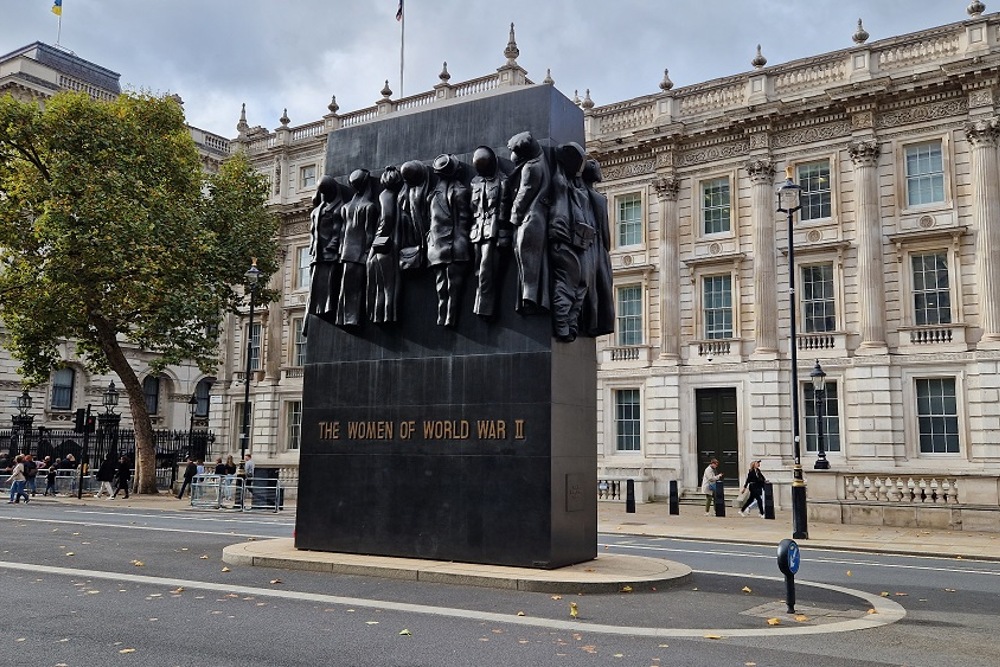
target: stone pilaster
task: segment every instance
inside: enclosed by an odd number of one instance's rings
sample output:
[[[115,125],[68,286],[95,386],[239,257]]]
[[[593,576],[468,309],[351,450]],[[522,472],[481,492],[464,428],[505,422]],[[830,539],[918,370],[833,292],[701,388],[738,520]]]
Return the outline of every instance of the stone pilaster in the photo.
[[[776,355],[778,350],[777,323],[777,306],[775,240],[775,223],[774,166],[768,158],[757,158],[743,165],[751,181],[754,271],[753,282],[754,286],[755,314],[754,322],[755,355]]]
[[[981,327],[983,331],[982,341],[996,345],[1000,340],[1000,180],[997,150],[998,126],[1000,120],[996,116],[969,122],[964,129],[970,145],[971,159],[971,214],[976,236],[976,276]]]
[[[680,359],[680,261],[679,257],[677,205],[679,181],[674,175],[655,179],[653,184],[657,194],[660,210],[659,276],[661,357],[669,359]]]
[[[858,251],[859,316],[861,341],[858,353],[883,353],[886,347],[885,336],[885,298],[881,220],[879,210],[877,183],[877,160],[881,149],[876,138],[852,141],[847,148],[854,167],[854,177],[856,205],[856,220]]]

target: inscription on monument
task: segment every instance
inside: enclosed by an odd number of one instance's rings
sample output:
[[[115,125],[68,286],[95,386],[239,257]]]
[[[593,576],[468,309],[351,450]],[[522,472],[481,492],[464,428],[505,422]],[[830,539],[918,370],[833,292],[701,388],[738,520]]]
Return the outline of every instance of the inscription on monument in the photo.
[[[319,441],[341,440],[350,441],[385,441],[422,439],[426,441],[451,440],[524,440],[526,436],[526,419],[484,419],[470,420],[463,419],[459,420],[331,420],[318,422]]]

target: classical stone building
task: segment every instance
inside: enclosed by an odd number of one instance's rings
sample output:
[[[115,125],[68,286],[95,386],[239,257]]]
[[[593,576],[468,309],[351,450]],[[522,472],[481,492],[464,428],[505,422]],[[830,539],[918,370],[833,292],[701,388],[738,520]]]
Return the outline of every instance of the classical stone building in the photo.
[[[121,92],[118,73],[88,61],[63,48],[37,42],[0,56],[0,95],[12,95],[16,100],[41,102],[57,92],[67,90],[84,92],[97,99],[115,99]],[[210,393],[213,381],[193,365],[170,366],[159,375],[149,372],[150,353],[131,347],[126,352],[143,385],[154,428],[187,431],[192,424],[200,428],[207,427],[212,408]],[[73,342],[67,340],[61,347],[62,358],[67,362],[64,368],[54,373],[49,384],[31,389],[33,428],[65,429],[72,426],[73,411],[90,403],[96,408],[101,405],[103,393],[115,376],[90,374],[77,359]],[[21,379],[17,372],[18,365],[6,349],[0,346],[0,414],[15,415],[16,398],[22,393]],[[229,153],[229,139],[195,128],[190,128],[206,169],[215,170]],[[198,403],[193,420],[189,412],[189,401],[193,394]],[[122,417],[122,427],[130,428],[131,416],[126,408]],[[0,322],[0,340],[6,335]]]
[[[709,459],[718,458],[734,486],[755,458],[778,488],[778,501],[787,505],[793,456],[790,339],[792,315],[797,321],[799,427],[812,516],[823,520],[999,529],[1000,441],[1000,174],[997,149],[1000,72],[1000,17],[973,1],[966,21],[870,43],[860,21],[849,48],[770,67],[759,49],[749,72],[675,89],[666,73],[657,93],[586,110],[589,152],[603,165],[605,190],[611,202],[618,317],[617,334],[599,343],[600,477],[640,479],[643,495],[665,496],[670,479],[693,492]],[[790,216],[777,212],[776,193],[786,174],[801,188],[801,209]],[[830,470],[813,471],[821,427]],[[825,396],[815,394],[809,375],[818,365],[826,374]],[[795,265],[789,268],[789,238]]]

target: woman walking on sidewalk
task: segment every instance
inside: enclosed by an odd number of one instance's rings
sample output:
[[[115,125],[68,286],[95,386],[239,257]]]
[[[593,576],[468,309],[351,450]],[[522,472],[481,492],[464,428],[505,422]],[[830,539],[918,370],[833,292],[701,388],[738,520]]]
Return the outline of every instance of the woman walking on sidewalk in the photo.
[[[706,516],[712,514],[712,508],[714,501],[716,484],[723,478],[722,474],[716,474],[716,470],[719,464],[718,460],[713,458],[704,471],[702,480],[701,491],[705,494],[706,498],[705,508],[706,512]]]
[[[8,504],[19,503],[22,495],[26,504],[29,501],[29,496],[24,490],[26,478],[24,472],[23,455],[19,454],[15,458],[15,464],[7,481],[11,484],[10,489],[10,499]]]
[[[748,516],[749,509],[756,501],[761,518],[765,518],[765,512],[763,498],[763,494],[764,486],[767,481],[760,469],[761,460],[755,460],[751,462],[743,489],[744,491],[748,491],[749,494],[740,511],[741,516]]]
[[[110,499],[115,499],[119,491],[124,491],[124,498],[129,499],[129,490],[132,467],[127,456],[121,456],[117,472],[117,487]]]

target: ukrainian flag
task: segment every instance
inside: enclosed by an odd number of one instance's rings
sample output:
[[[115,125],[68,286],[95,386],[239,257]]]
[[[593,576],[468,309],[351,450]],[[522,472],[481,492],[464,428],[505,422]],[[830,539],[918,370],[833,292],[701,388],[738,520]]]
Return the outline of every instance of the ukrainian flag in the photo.
[[[60,17],[62,13],[62,0],[53,0],[54,2],[51,12]]]

